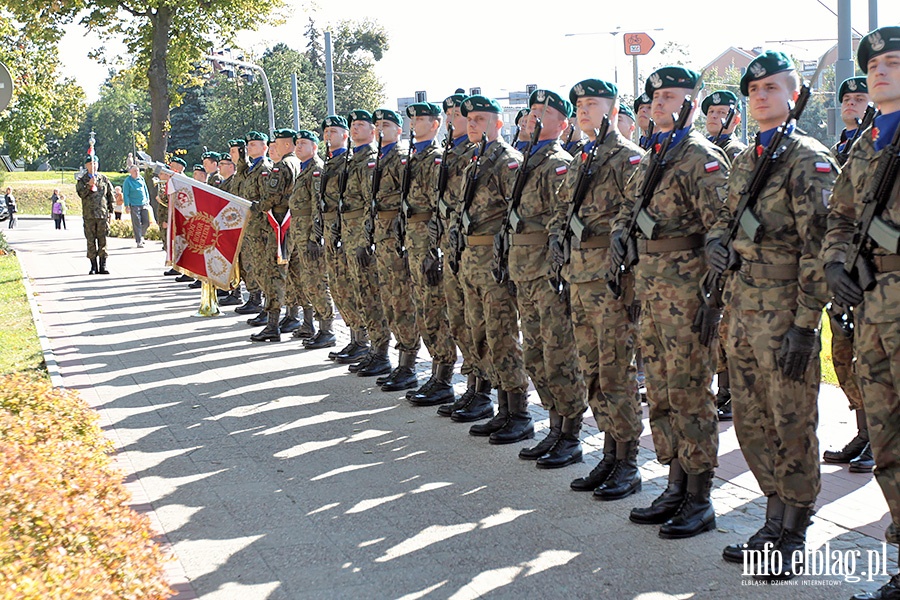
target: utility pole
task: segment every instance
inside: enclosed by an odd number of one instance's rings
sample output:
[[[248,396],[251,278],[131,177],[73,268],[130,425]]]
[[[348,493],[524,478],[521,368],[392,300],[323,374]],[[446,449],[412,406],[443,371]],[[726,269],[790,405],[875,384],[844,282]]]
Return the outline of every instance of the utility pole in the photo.
[[[292,73],[291,79],[293,122],[293,127],[294,131],[298,131],[300,127],[299,118],[298,88],[298,81],[296,73]]]
[[[326,103],[328,116],[335,114],[334,81],[333,61],[332,50],[331,32],[326,30],[324,34],[325,42],[324,46],[325,56],[326,84]]]
[[[877,10],[878,0],[869,0],[868,4],[869,10],[869,31],[872,31],[878,28],[878,21]]]
[[[855,74],[852,52],[851,0],[838,0],[837,4],[838,18],[838,49],[837,60],[835,64],[835,106],[838,106],[837,97],[837,92],[841,83]]]
[[[253,63],[228,58],[221,55],[213,54],[209,54],[205,58],[210,61],[232,65],[256,71],[260,74],[263,85],[268,107],[269,135],[270,139],[274,139],[275,124],[274,115],[274,107],[271,90],[268,79],[265,72],[262,67]]]

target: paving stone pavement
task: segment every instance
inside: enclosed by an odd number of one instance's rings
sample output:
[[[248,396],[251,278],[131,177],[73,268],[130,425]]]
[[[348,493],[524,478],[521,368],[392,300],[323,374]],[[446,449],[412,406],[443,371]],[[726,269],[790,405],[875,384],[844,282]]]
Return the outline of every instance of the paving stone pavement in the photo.
[[[22,217],[16,230],[4,230],[29,276],[29,287],[56,383],[77,390],[100,414],[138,509],[149,515],[170,555],[169,577],[178,599],[230,600],[332,598],[595,598],[626,599],[847,598],[860,589],[877,590],[886,577],[852,582],[839,575],[808,575],[781,586],[761,586],[719,557],[723,546],[743,540],[760,527],[765,503],[741,456],[731,423],[722,424],[720,464],[713,493],[718,529],[682,542],[659,539],[656,527],[634,525],[626,518],[631,507],[647,505],[664,487],[666,470],[655,461],[647,427],[640,456],[643,492],[616,503],[601,503],[569,490],[568,483],[596,465],[602,440],[590,421],[583,434],[586,463],[557,471],[542,471],[515,456],[523,445],[495,446],[467,434],[468,427],[436,416],[433,408],[412,408],[400,394],[382,393],[371,380],[352,376],[326,358],[327,351],[306,351],[287,335],[280,344],[251,344],[247,338],[253,330],[227,307],[220,318],[194,318],[200,294],[166,276],[158,241],[136,249],[133,240],[109,238],[109,276],[89,276],[79,219],[71,218],[69,231],[54,231],[51,220]],[[867,557],[881,554],[888,509],[871,475],[850,474],[844,466],[823,465],[823,491],[809,536],[812,548],[828,544],[834,558],[856,558],[855,575],[867,570]],[[820,450],[841,446],[855,433],[842,392],[824,385],[820,398]],[[532,409],[541,436],[548,422],[532,391]],[[888,574],[896,569],[896,549],[889,553]],[[423,349],[418,370],[427,370],[430,362]],[[338,322],[340,345],[347,342],[347,330]]]

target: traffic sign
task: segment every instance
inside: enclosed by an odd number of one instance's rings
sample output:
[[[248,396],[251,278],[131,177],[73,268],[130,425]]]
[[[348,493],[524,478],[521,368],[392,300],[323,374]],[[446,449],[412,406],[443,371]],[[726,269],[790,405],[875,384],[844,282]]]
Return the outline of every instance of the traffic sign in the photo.
[[[3,63],[0,63],[0,111],[5,110],[9,104],[12,98],[13,88],[13,82],[9,71]]]
[[[656,45],[654,41],[647,33],[626,33],[623,37],[625,54],[631,56],[645,55],[649,53],[651,49]]]

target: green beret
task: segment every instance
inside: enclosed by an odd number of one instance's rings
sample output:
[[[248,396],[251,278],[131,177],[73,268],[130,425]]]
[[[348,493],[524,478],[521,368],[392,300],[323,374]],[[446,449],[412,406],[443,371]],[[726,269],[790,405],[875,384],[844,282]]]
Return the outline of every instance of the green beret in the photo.
[[[351,124],[357,120],[367,121],[365,122],[373,123],[372,115],[368,111],[358,109],[350,111],[347,121]]]
[[[99,162],[96,156],[97,155],[86,155],[84,159],[83,164],[85,164],[91,162]]]
[[[439,117],[441,113],[441,107],[433,103],[427,102],[420,102],[409,105],[406,109],[407,116],[411,117],[424,116]]]
[[[231,157],[228,153],[223,153],[225,154],[222,154],[219,162],[228,162],[233,164],[233,161]]]
[[[462,102],[466,99],[466,95],[461,88],[456,90],[454,94],[444,99],[443,104],[443,108],[444,112],[449,112],[452,108],[461,106]]]
[[[642,105],[648,105],[652,104],[652,100],[651,96],[646,93],[643,93],[635,99],[633,103],[633,107],[636,114]]]
[[[221,159],[221,155],[219,153],[212,151],[207,151],[202,154],[201,157],[204,160],[208,159],[217,162]]]
[[[795,67],[789,57],[782,52],[767,50],[752,60],[748,66],[746,71],[740,81],[740,87],[741,93],[745,96],[749,95],[748,89],[750,83],[782,72],[792,71]]]
[[[652,99],[653,94],[656,90],[673,88],[682,89],[693,89],[700,77],[699,73],[682,66],[666,66],[657,70],[650,75],[645,83],[645,94]]]
[[[193,166],[193,170],[194,172],[201,171],[205,172],[205,169],[203,165],[201,164],[196,164]]]
[[[636,121],[636,117],[634,112],[630,106],[625,103],[621,102],[619,104],[619,113],[628,117],[633,121]]]
[[[740,109],[740,102],[736,94],[727,90],[718,90],[705,97],[701,104],[701,108],[704,115],[706,115],[710,106],[734,106],[736,111]]]
[[[182,158],[178,157],[173,157],[169,162],[169,164],[178,164],[185,168],[187,167],[187,163]]]
[[[889,26],[874,30],[863,37],[859,44],[857,52],[857,59],[859,67],[863,73],[868,73],[868,61],[873,58],[885,53],[900,50],[900,27],[896,26]]]
[[[266,143],[270,142],[267,134],[257,131],[249,131],[245,137],[246,141],[262,141]]]
[[[564,99],[557,93],[553,91],[538,89],[533,92],[529,99],[529,106],[536,104],[541,104],[556,109],[566,117],[571,117],[573,113],[573,108],[572,103]]]
[[[842,82],[839,89],[838,96],[838,103],[842,102],[843,98],[846,93],[859,93],[868,94],[867,79],[865,76],[857,76],[855,77],[851,77]]]
[[[349,129],[348,123],[346,119],[342,116],[336,115],[331,115],[322,120],[322,128],[323,130],[328,127],[337,127],[345,129]]]
[[[228,140],[229,148],[242,148],[246,147],[246,140],[239,138]]]
[[[319,139],[316,133],[308,130],[298,130],[297,135],[298,140],[301,139],[306,139],[317,145],[319,144]]]
[[[469,112],[486,112],[498,114],[502,114],[502,109],[497,101],[486,97],[482,95],[474,95],[464,99],[461,104],[461,112],[462,116],[467,116]]]
[[[274,132],[274,139],[290,139],[295,142],[297,138],[297,132],[293,130],[288,128],[279,129]]]
[[[530,109],[528,108],[524,108],[519,110],[514,120],[514,125],[518,126],[521,119],[526,116],[530,113]]]
[[[402,116],[397,112],[390,109],[382,108],[374,110],[372,117],[372,121],[385,120],[395,123],[397,125],[402,127]]]
[[[610,98],[616,98],[618,94],[618,90],[616,85],[599,79],[586,79],[576,84],[571,90],[569,94],[569,99],[574,106],[577,102],[578,98],[587,97]]]

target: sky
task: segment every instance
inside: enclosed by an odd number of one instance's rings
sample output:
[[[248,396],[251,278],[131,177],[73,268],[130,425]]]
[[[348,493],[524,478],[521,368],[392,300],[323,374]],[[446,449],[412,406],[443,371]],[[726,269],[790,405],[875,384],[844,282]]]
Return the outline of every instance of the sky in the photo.
[[[457,88],[481,87],[485,94],[499,99],[530,84],[566,94],[580,80],[595,77],[617,82],[622,93],[633,93],[632,58],[624,54],[623,33],[646,32],[657,43],[648,55],[637,59],[642,81],[652,68],[667,62],[661,51],[669,41],[685,45],[690,54],[687,64],[698,70],[729,47],[778,49],[803,60],[815,60],[836,42],[837,33],[836,0],[757,0],[740,4],[689,0],[644,0],[632,3],[591,0],[558,4],[548,1],[511,3],[494,0],[479,0],[474,8],[450,9],[447,3],[418,4],[396,0],[330,0],[323,4],[287,0],[286,22],[276,27],[264,25],[256,31],[239,33],[238,45],[257,54],[280,41],[300,50],[306,45],[302,34],[311,15],[321,30],[342,19],[375,19],[388,30],[390,48],[374,69],[385,86],[386,106],[396,106],[396,98],[413,96],[416,91],[425,90],[430,101],[439,102]],[[76,77],[91,101],[96,99],[107,70],[87,58],[88,51],[101,45],[97,37],[72,24],[60,43],[65,75]],[[900,1],[879,0],[878,25],[900,25]],[[852,0],[852,26],[863,35],[869,30],[868,0]],[[115,43],[106,46],[118,53]]]

